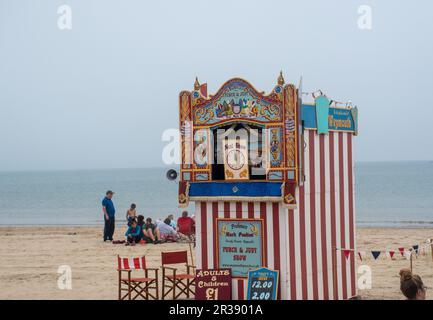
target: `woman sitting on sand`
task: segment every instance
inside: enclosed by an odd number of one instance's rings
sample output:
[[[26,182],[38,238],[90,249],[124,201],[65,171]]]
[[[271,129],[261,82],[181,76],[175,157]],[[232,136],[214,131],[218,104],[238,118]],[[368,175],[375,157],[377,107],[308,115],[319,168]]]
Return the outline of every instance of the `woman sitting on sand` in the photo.
[[[402,269],[399,274],[400,276],[400,289],[404,295],[408,300],[426,300],[426,288],[423,283],[419,275],[413,275],[409,269]]]
[[[171,241],[175,242],[178,235],[171,225],[171,222],[169,218],[166,218],[163,223],[159,220],[157,220],[156,229],[159,233],[162,241]]]
[[[129,226],[125,234],[127,242],[127,245],[131,244],[132,245],[136,245],[134,244],[139,243],[142,238],[142,236],[141,227],[137,225],[137,221],[135,219],[131,221]]]
[[[130,206],[130,209],[127,210],[126,215],[127,224],[130,225],[131,221],[136,219],[136,204],[132,203]]]

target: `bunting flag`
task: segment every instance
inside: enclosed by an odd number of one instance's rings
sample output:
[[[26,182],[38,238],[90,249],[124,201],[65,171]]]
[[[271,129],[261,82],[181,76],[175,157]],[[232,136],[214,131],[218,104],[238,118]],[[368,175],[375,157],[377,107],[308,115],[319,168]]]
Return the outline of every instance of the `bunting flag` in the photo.
[[[393,259],[393,257],[395,253],[395,251],[394,250],[390,250],[389,253],[390,258]]]
[[[412,255],[412,251],[405,251],[404,253],[404,257],[405,256],[407,260],[410,260]]]
[[[372,254],[375,260],[377,260],[377,259],[380,255],[381,252],[379,251],[371,251]]]
[[[344,249],[346,250],[342,250],[343,253],[346,259],[347,260],[348,260],[351,252],[351,250]]]
[[[361,251],[363,250],[356,251],[353,249],[340,248],[336,248],[336,250],[340,250],[346,259],[349,260],[352,251],[358,255],[360,261],[364,261],[367,256],[368,258],[367,252],[371,252],[372,256],[376,261],[383,252],[385,255],[385,257],[389,257],[392,260],[396,260],[396,254],[399,252],[403,258],[408,259],[406,260],[411,260],[413,254],[415,254],[415,258],[418,258],[420,256],[426,256],[430,250],[430,247],[433,246],[433,239],[427,239],[425,243],[421,244],[417,244],[407,249],[403,247],[399,247],[398,251],[393,249],[378,250],[366,251]],[[432,250],[433,255],[433,247]]]

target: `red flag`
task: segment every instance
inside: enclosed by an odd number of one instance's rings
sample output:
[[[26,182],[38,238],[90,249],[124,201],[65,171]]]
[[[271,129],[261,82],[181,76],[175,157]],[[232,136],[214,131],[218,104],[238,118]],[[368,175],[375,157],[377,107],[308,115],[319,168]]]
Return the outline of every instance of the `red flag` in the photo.
[[[346,249],[344,250],[342,250],[344,255],[347,261],[348,257],[349,259],[350,253],[351,251]]]
[[[202,96],[207,98],[207,83],[203,83],[205,84],[200,85],[200,92]]]
[[[401,247],[397,249],[399,250],[399,251],[402,256],[404,256],[404,249],[405,248]]]
[[[389,254],[391,258],[392,260],[395,252],[394,250],[390,250],[389,253]]]

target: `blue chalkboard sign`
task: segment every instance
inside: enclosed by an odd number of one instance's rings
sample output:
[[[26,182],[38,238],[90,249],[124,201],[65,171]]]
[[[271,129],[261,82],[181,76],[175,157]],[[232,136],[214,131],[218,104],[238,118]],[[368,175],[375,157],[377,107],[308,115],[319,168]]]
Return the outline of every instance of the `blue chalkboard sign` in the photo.
[[[277,298],[278,281],[279,275],[278,271],[272,270],[265,268],[254,270],[248,272],[248,283],[247,300],[276,300]]]

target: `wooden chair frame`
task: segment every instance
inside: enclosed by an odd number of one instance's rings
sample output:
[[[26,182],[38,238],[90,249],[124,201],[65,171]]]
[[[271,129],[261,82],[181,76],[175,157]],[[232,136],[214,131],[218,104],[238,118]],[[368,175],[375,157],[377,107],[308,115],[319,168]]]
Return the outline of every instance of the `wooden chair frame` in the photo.
[[[195,274],[190,272],[195,270],[196,267],[187,263],[187,251],[184,251],[186,259],[186,264],[185,264],[187,273],[179,274],[178,272],[178,268],[167,266],[165,265],[170,264],[180,264],[183,262],[165,263],[162,264],[162,299],[164,300],[166,296],[172,292],[172,299],[175,300],[179,298],[184,293],[188,299],[191,295],[195,297],[195,290],[193,290],[192,287],[195,289]],[[182,252],[169,252],[161,254],[169,254],[171,253],[175,254],[184,253]],[[172,274],[167,275],[167,271]],[[169,289],[166,292],[166,286]],[[179,289],[178,293],[176,289]],[[161,260],[164,261],[164,259]]]
[[[159,300],[158,268],[148,268],[144,267],[143,269],[123,269],[118,268],[118,300],[124,300],[128,297],[128,300],[135,300],[139,297],[149,301],[149,297],[155,300]],[[132,277],[132,271],[135,270],[137,271],[142,270],[144,271],[144,278]],[[154,277],[149,277],[149,271],[154,271]],[[127,278],[122,277],[126,272]],[[122,295],[122,291],[126,291],[126,293]],[[153,293],[149,292],[152,290],[156,291]]]

